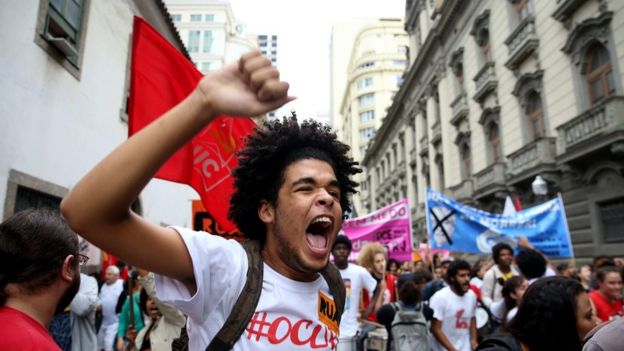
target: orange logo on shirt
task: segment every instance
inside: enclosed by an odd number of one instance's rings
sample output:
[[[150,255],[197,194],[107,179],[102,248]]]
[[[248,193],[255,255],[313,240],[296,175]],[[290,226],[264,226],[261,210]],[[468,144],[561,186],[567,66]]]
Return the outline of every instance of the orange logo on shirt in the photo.
[[[332,331],[339,336],[339,327],[337,317],[337,312],[334,300],[324,294],[319,290],[318,301],[318,306],[319,320],[324,324]]]

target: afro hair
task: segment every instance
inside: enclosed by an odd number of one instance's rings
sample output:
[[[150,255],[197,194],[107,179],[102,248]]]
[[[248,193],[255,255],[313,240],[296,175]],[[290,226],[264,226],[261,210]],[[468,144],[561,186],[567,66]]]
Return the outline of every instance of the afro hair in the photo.
[[[265,122],[264,128],[257,128],[255,133],[249,136],[246,142],[246,147],[237,154],[239,164],[232,174],[234,181],[234,192],[231,198],[228,216],[238,227],[246,238],[264,242],[266,237],[266,226],[258,217],[258,207],[263,199],[273,205],[277,204],[278,192],[284,181],[285,169],[292,163],[305,159],[314,159],[327,162],[333,169],[341,191],[340,204],[344,215],[350,211],[351,195],[355,193],[358,183],[351,180],[351,176],[361,171],[357,163],[348,155],[350,147],[339,141],[330,127],[312,120],[307,120],[299,124],[294,112],[291,117]]]

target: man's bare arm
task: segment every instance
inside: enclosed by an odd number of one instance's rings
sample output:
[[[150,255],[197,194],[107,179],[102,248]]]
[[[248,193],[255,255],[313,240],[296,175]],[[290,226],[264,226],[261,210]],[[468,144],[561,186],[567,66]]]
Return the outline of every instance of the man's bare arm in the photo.
[[[279,80],[279,74],[267,58],[255,51],[243,56],[238,64],[231,64],[208,74],[200,81],[196,89],[183,101],[158,119],[123,143],[81,179],[62,202],[61,209],[71,228],[99,247],[133,264],[183,282],[192,293],[196,287],[190,256],[180,236],[173,230],[160,227],[145,220],[130,211],[130,205],[166,160],[206,125],[221,114],[240,116],[255,116],[277,108],[293,99],[287,96],[288,84]]]
[[[432,333],[438,342],[449,351],[454,351],[456,350],[452,344],[446,336],[442,330],[442,323],[441,321],[434,318],[431,321],[431,329]]]

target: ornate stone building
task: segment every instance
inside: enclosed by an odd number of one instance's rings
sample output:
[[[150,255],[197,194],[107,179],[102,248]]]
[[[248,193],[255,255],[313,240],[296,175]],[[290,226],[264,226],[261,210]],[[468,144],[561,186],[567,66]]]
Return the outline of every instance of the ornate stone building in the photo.
[[[405,26],[410,36],[410,65],[404,76],[404,81],[375,137],[371,142],[363,162],[369,194],[369,209],[378,208],[407,196],[412,205],[415,232],[421,239],[424,234],[424,211],[425,189],[431,187],[461,201],[492,212],[501,212],[506,194],[518,195],[525,208],[543,200],[531,192],[531,184],[538,174],[548,182],[549,198],[561,193],[564,201],[576,257],[582,259],[599,254],[624,255],[624,71],[624,1],[584,0],[538,1],[534,0],[476,1],[448,0],[407,0]]]

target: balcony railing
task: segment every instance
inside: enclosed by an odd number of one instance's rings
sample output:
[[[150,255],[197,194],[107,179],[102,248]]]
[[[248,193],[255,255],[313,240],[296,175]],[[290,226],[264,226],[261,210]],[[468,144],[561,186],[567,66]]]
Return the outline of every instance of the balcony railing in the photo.
[[[559,153],[562,154],[566,152],[570,149],[580,145],[586,141],[590,140],[595,140],[608,133],[618,130],[624,130],[624,97],[616,96],[608,99],[603,103],[586,111],[563,125],[557,127],[559,138]]]
[[[533,16],[529,16],[523,20],[505,41],[505,44],[508,46],[509,58],[505,64],[505,66],[511,70],[515,70],[532,52],[534,52],[539,45],[539,39],[536,34],[535,27],[535,20]]]
[[[577,8],[581,6],[586,0],[557,0],[557,7],[555,11],[552,15],[554,18],[562,22],[563,22],[570,18]]]
[[[485,169],[479,172],[474,175],[475,183],[475,191],[480,191],[500,185],[505,186],[505,163],[494,163]]]
[[[509,175],[514,176],[541,164],[552,164],[555,162],[556,148],[556,138],[541,138],[523,147],[519,150],[508,156],[510,166],[508,170]]]
[[[460,94],[450,105],[452,112],[452,118],[450,122],[457,128],[459,124],[468,114],[469,110],[467,100],[465,94]]]
[[[476,91],[473,99],[478,102],[482,102],[485,97],[497,87],[498,83],[495,73],[494,66],[494,62],[489,61],[478,72],[473,79],[476,85]]]
[[[472,179],[466,179],[457,185],[453,186],[448,189],[451,197],[460,201],[465,200],[472,199],[473,191],[474,193],[473,183]]]

